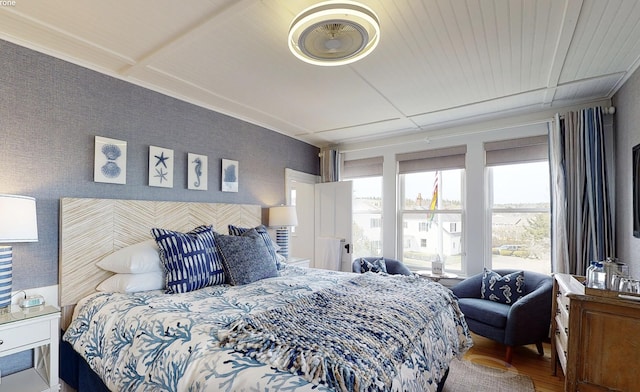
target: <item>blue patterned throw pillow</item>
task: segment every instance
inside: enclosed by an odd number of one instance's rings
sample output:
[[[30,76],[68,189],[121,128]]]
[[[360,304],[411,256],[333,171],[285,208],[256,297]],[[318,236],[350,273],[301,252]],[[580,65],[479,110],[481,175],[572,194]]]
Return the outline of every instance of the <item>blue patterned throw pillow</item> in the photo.
[[[482,277],[481,298],[509,305],[511,305],[524,296],[525,283],[523,271],[517,271],[503,276],[494,271],[485,268]]]
[[[224,272],[220,255],[214,241],[214,233],[211,226],[200,226],[189,232],[185,233],[157,228],[151,229],[151,233],[158,245],[165,272],[167,293],[183,293],[214,285],[225,283]]]
[[[251,229],[239,236],[215,234],[215,240],[222,257],[223,265],[226,277],[229,284],[234,285],[242,285],[266,278],[278,276],[278,272],[275,265],[272,260],[266,245],[261,235],[255,229]]]
[[[386,264],[384,258],[374,259],[376,260],[371,261],[361,258],[360,261],[360,266],[361,272],[387,273]]]
[[[266,227],[264,225],[260,225],[254,228],[257,233],[262,237],[270,255],[276,265],[277,270],[281,270],[285,268],[285,264],[281,262],[277,255],[276,249],[276,245],[271,238],[268,232]],[[228,225],[228,230],[230,235],[239,236],[243,234],[252,229],[253,228],[245,228],[232,225]]]

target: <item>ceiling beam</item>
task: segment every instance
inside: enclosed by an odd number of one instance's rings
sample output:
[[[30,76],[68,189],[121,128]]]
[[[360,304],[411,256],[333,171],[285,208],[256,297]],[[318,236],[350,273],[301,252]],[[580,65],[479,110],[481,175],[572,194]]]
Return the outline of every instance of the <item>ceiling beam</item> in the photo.
[[[560,78],[576,28],[578,20],[583,4],[583,0],[566,0],[562,24],[554,52],[552,58],[552,62],[547,82],[547,90],[543,99],[543,106],[550,106],[554,99]]]
[[[237,12],[249,6],[252,0],[243,0],[241,1],[231,1],[224,6],[216,9],[206,15],[177,34],[171,37],[148,52],[138,59],[131,65],[126,66],[117,71],[121,76],[129,76],[137,69],[145,67],[155,59],[170,52],[181,45],[186,41],[190,39],[201,31],[205,29],[217,18],[228,13],[233,11]]]

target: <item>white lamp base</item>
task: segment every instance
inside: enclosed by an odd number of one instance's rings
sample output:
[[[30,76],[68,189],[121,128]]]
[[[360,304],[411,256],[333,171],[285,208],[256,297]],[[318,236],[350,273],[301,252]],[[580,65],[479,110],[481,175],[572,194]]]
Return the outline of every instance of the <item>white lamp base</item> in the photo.
[[[286,258],[290,257],[289,256],[289,230],[287,227],[284,227],[276,229],[276,243],[280,248],[277,252]]]
[[[12,277],[12,246],[0,246],[0,310],[10,307],[11,303]]]

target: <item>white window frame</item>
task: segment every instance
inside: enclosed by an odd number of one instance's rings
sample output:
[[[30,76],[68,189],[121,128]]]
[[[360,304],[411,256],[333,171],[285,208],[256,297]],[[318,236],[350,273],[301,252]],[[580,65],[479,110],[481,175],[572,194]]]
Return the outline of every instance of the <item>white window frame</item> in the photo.
[[[497,166],[512,165],[545,161],[548,162],[548,156],[547,135],[537,135],[533,136],[484,143],[485,159],[485,179],[487,196],[486,201],[486,227],[485,247],[485,266],[492,269],[493,257],[492,251],[493,243],[493,215],[496,213],[540,213],[551,214],[551,205],[548,209],[544,208],[493,208],[493,177],[491,168]],[[488,151],[498,152],[491,158],[486,157]]]

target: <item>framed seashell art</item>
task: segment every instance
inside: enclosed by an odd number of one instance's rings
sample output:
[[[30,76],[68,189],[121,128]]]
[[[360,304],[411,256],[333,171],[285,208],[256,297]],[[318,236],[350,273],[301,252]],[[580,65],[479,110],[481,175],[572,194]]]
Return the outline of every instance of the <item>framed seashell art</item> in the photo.
[[[127,149],[127,142],[123,141],[99,136],[95,136],[94,169],[94,182],[99,182],[121,184],[126,184],[126,171]]]

